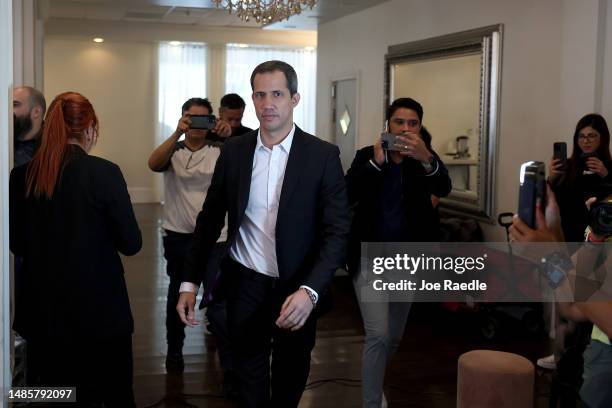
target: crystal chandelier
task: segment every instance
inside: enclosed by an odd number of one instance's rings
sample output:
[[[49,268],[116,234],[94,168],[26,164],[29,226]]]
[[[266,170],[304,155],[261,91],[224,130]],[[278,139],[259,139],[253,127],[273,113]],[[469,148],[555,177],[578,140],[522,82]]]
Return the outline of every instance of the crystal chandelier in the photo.
[[[217,7],[227,8],[230,14],[234,13],[241,19],[246,22],[253,19],[260,24],[267,24],[288,19],[293,15],[300,14],[305,7],[312,9],[317,0],[212,0]]]

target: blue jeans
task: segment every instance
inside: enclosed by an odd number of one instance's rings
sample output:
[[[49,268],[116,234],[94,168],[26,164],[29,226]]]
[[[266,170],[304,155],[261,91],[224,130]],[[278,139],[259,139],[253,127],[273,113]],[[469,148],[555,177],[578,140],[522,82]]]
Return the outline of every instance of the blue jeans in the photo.
[[[603,343],[592,339],[584,354],[584,372],[583,376],[584,380],[580,393],[582,400],[588,408],[597,408],[612,407],[612,346]]]

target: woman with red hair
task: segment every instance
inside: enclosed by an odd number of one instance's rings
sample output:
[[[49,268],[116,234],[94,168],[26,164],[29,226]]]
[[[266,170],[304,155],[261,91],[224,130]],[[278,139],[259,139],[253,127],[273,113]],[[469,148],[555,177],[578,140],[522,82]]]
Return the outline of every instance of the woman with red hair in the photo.
[[[135,407],[132,386],[132,342],[133,322],[120,254],[133,255],[141,249],[142,241],[124,179],[118,166],[108,161],[88,154],[98,139],[98,120],[90,101],[76,92],[65,92],[54,99],[46,116],[40,148],[29,164],[15,168],[10,175],[10,246],[14,254],[24,257],[16,290],[14,329],[27,340],[28,385],[76,387],[77,400],[82,406]]]

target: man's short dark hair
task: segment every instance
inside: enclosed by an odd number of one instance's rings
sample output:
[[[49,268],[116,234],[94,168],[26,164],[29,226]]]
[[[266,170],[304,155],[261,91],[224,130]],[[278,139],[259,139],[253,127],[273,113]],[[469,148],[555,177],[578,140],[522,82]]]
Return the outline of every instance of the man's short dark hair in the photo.
[[[423,114],[423,109],[421,104],[415,100],[411,98],[398,98],[388,107],[387,112],[386,120],[389,121],[395,112],[397,110],[401,108],[409,109],[415,111],[419,117],[419,121],[422,122]]]
[[[286,79],[287,85],[291,96],[297,93],[298,86],[298,82],[297,75],[293,67],[285,62],[276,60],[271,60],[260,64],[255,68],[251,76],[250,81],[252,91],[254,86],[254,79],[257,74],[267,73],[272,72],[279,71],[283,73]]]
[[[220,107],[230,109],[244,109],[246,105],[244,100],[237,94],[233,93],[224,95],[220,102]]]
[[[182,112],[183,114],[187,111],[193,106],[199,106],[206,107],[211,115],[213,113],[213,109],[211,104],[207,98],[203,98],[195,97],[187,100],[182,106]]]
[[[17,88],[24,89],[28,91],[28,100],[30,107],[30,109],[36,106],[41,106],[42,110],[43,117],[46,111],[46,101],[44,95],[37,89],[30,86],[21,86]]]

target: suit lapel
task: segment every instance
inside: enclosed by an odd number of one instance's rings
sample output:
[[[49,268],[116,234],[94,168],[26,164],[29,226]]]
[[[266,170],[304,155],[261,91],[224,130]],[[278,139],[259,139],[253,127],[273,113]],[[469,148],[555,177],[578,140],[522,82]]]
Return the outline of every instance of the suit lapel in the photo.
[[[239,137],[248,138],[242,146],[240,153],[239,162],[240,170],[238,188],[238,214],[239,220],[241,220],[246,210],[249,197],[253,163],[256,145],[257,144],[258,132],[255,130],[251,136],[244,135]]]
[[[307,142],[306,136],[303,131],[296,126],[296,127],[286,166],[281,193],[278,212],[281,213],[286,206],[299,181],[306,163],[306,153],[305,149]]]

